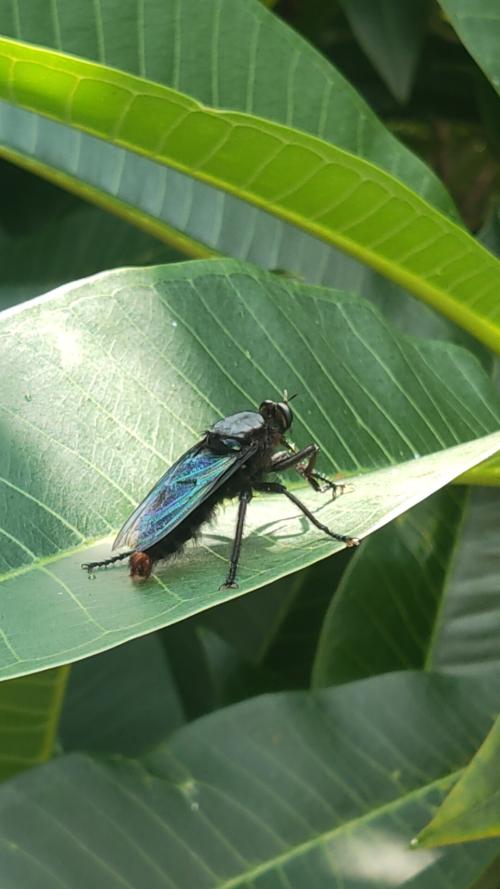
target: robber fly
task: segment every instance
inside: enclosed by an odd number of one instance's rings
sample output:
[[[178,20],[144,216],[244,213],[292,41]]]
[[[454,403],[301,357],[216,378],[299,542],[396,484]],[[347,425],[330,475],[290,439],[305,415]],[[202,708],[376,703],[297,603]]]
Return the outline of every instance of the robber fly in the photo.
[[[295,468],[315,491],[331,491],[334,497],[343,491],[344,485],[336,484],[314,469],[320,448],[312,443],[298,451],[284,436],[292,425],[293,415],[286,393],[283,401],[264,400],[257,411],[243,411],[223,418],[208,429],[202,439],[179,458],[166,472],[127,520],[118,534],[112,550],[126,550],[105,560],[82,565],[89,572],[128,557],[131,577],[137,580],[148,579],[155,563],[180,551],[185,543],[196,535],[202,525],[211,518],[217,506],[226,499],[239,497],[239,508],[228,574],[222,588],[235,588],[246,512],[253,493],[284,494],[318,528],[332,538],[354,548],[360,542],[357,538],[337,533],[322,524],[300,500],[280,482],[266,479],[269,473],[278,473]]]

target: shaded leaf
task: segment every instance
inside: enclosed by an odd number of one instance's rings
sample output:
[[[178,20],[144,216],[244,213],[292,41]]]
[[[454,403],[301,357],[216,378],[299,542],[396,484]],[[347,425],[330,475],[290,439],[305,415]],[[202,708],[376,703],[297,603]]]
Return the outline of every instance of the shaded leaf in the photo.
[[[462,42],[484,72],[497,91],[500,92],[500,59],[499,55],[500,43],[499,31],[500,19],[498,4],[495,0],[437,0],[446,13]]]
[[[357,39],[381,77],[397,100],[403,103],[408,100],[413,83],[417,62],[419,57],[428,8],[426,0],[408,0],[403,4],[397,0],[340,0],[340,4]]]
[[[500,664],[500,554],[498,544],[498,517],[500,513],[500,490],[478,490],[472,492],[456,557],[448,581],[448,586],[439,623],[437,627],[432,662],[433,667],[449,672],[472,673],[495,670]]]
[[[121,753],[132,756],[144,752],[181,725],[184,721],[181,703],[160,641],[155,633],[104,653],[88,658],[73,665],[59,725],[59,740],[65,752],[76,751]]]
[[[205,626],[200,618],[192,618],[180,622],[163,630],[162,636],[166,654],[173,673],[187,719],[191,720],[257,694],[278,689],[278,682],[274,676],[243,657],[237,649]]]
[[[499,697],[489,681],[409,674],[395,674],[322,692],[270,695],[221,711],[185,727],[143,760],[100,760],[82,756],[63,757],[0,788],[1,876],[5,889],[51,889],[58,880],[70,889],[87,885],[108,889],[110,881],[129,886],[236,889],[240,886],[351,889],[375,879],[380,889],[408,882],[417,889],[435,889],[436,884],[453,889],[469,889],[500,852],[499,842],[438,850],[410,851],[408,842],[440,800],[490,726]]]
[[[48,220],[35,232],[0,243],[0,266],[2,270],[2,278],[0,282],[0,309],[7,308],[33,296],[37,296],[62,284],[101,271],[121,266],[144,265],[179,259],[179,255],[157,240],[127,223],[108,214],[97,208],[81,204],[64,214]]]
[[[431,667],[435,641],[447,594],[447,580],[466,504],[466,490],[449,488],[436,494],[372,536],[355,556],[336,591],[324,621],[313,670],[313,683],[318,688],[395,670]]]
[[[467,498],[465,489],[448,490],[437,494],[372,537],[354,557],[349,571],[345,574],[325,619],[314,669],[314,683],[319,686],[343,682],[389,670],[417,667],[467,674],[493,670],[500,666],[500,555],[498,549],[498,517],[500,510],[500,491],[474,490]]]
[[[332,589],[337,583],[354,551],[347,549],[330,558],[324,559],[258,590],[250,597],[241,597],[211,609],[200,616],[199,620],[225,640],[241,654],[243,658],[270,671],[276,676],[282,675],[282,688],[299,687],[308,687],[310,668],[323,615],[331,596]]]

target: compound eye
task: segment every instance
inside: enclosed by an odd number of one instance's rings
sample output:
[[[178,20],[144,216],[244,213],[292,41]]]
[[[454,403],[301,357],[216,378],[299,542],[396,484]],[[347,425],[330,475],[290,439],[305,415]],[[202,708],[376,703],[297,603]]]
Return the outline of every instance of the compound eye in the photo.
[[[276,407],[276,403],[271,400],[265,400],[260,404],[259,409],[259,413],[265,418],[271,417],[273,415],[275,407]]]
[[[288,403],[284,402],[276,404],[276,411],[279,422],[283,429],[286,430],[291,426],[293,419],[293,415]]]

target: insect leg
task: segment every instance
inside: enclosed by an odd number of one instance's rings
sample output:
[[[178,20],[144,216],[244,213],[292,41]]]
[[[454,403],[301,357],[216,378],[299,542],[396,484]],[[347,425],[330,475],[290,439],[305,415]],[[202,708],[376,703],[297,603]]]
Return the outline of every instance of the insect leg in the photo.
[[[325,476],[315,471],[314,467],[319,453],[319,448],[316,444],[311,444],[299,451],[290,454],[282,452],[275,455],[272,461],[272,471],[283,471],[290,468],[295,467],[315,491],[319,491],[324,492],[328,490],[332,491],[333,498],[343,493],[345,488],[344,483],[337,484],[333,482]],[[308,459],[307,464],[302,467],[299,465]]]
[[[248,504],[252,497],[252,493],[251,489],[245,489],[240,493],[238,514],[236,530],[230,562],[230,566],[225,583],[220,588],[221,590],[228,589],[233,589],[239,587],[235,582],[242,541],[245,516]]]
[[[308,508],[291,492],[283,484],[272,482],[260,482],[253,485],[254,490],[269,493],[277,493],[284,494],[290,501],[294,503],[309,520],[312,524],[329,536],[336,540],[344,542],[347,547],[353,547],[358,545],[360,541],[356,538],[339,534],[330,530],[327,526],[320,522]]]
[[[130,556],[130,552],[129,552],[111,557],[105,560],[94,562],[81,564],[81,568],[86,570],[90,573],[96,568],[105,567],[116,562],[124,559]]]

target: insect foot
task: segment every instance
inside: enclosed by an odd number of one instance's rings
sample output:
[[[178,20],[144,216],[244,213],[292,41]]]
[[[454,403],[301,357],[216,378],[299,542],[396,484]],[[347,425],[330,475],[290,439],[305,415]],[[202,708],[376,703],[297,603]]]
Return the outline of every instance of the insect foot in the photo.
[[[346,546],[350,548],[359,546],[361,541],[357,538],[353,537],[352,538],[348,538],[345,540]]]
[[[235,582],[231,582],[226,582],[222,584],[219,588],[219,591],[223,591],[231,589],[238,589],[239,585]]]

